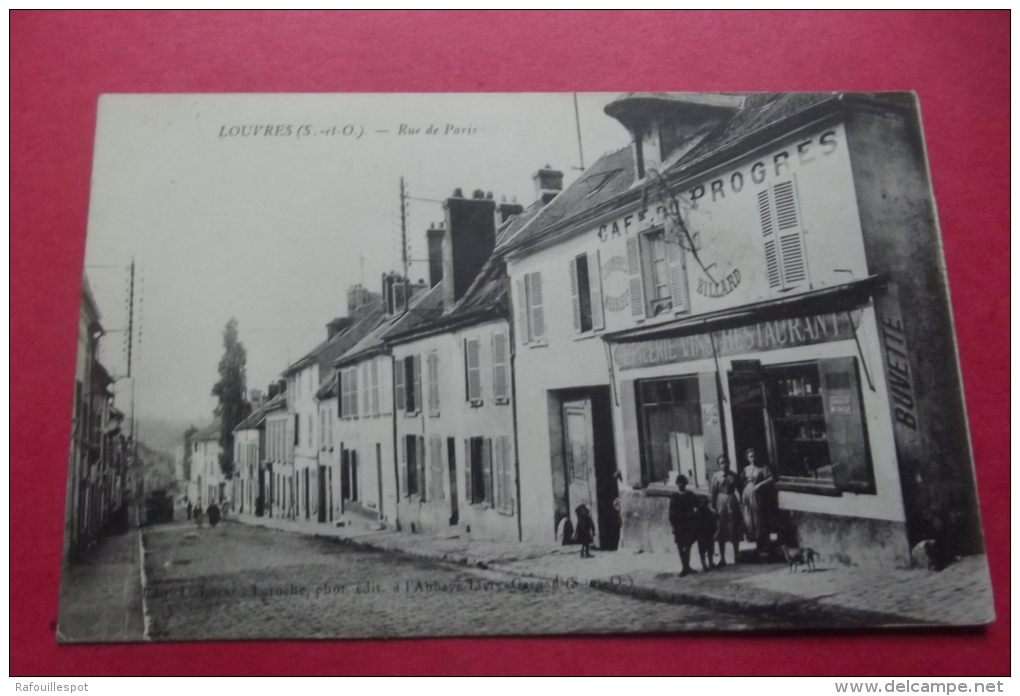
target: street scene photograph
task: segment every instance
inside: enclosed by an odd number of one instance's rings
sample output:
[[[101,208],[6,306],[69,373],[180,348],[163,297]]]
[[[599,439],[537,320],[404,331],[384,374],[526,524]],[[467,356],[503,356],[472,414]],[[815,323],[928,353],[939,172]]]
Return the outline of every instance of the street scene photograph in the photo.
[[[60,643],[734,631],[986,625],[995,619],[943,252],[917,97],[911,93],[620,92],[616,93],[103,95],[99,98],[75,370],[57,639]]]

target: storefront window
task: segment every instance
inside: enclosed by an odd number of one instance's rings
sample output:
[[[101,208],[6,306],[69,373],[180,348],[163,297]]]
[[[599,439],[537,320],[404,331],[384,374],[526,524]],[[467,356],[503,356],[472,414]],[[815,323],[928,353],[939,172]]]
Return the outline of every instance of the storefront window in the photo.
[[[743,452],[753,447],[760,457],[765,456],[780,478],[780,485],[791,490],[835,494],[845,491],[874,494],[874,482],[856,358],[846,357],[780,365],[763,366],[731,372],[729,379],[734,436],[740,457],[740,466],[744,465]]]
[[[646,484],[669,483],[681,472],[689,478],[694,486],[704,483],[696,480],[696,462],[704,460],[699,384],[697,376],[679,378],[642,381],[638,383],[639,409],[641,418],[643,479]]]
[[[774,429],[777,468],[782,477],[804,478],[832,482],[833,476],[818,368],[816,363],[773,367],[765,369],[765,379],[769,396],[772,402],[770,410]]]

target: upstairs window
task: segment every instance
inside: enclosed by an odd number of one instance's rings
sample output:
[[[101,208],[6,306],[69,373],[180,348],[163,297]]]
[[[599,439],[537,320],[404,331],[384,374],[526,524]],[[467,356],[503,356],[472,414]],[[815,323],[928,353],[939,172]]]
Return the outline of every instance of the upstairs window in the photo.
[[[378,416],[380,412],[380,396],[379,373],[379,360],[372,360],[370,367],[371,413]]]
[[[402,400],[405,412],[410,415],[420,412],[422,395],[421,388],[421,367],[420,354],[406,357],[397,364],[402,367],[403,396]],[[398,402],[401,400],[398,394]]]
[[[438,351],[432,350],[427,356],[428,386],[428,405],[429,415],[433,417],[438,417],[440,410],[439,377],[438,371],[439,356]]]
[[[583,333],[604,328],[604,313],[601,286],[601,278],[598,251],[579,255],[570,261],[569,268],[573,315],[573,325],[576,333]]]
[[[534,272],[525,275],[522,279],[517,281],[518,297],[518,322],[523,343],[544,341],[546,332],[544,316],[544,302],[541,273]]]
[[[478,338],[465,338],[464,343],[466,400],[475,405],[480,404],[482,400],[482,388],[480,354],[480,342]]]
[[[758,206],[766,265],[766,275],[770,289],[781,292],[792,290],[809,285],[808,267],[803,236],[804,232],[795,182],[791,179],[767,187],[758,192]]]
[[[679,240],[668,237],[663,228],[627,238],[627,261],[631,308],[633,317],[641,318],[658,316],[668,311],[683,312],[689,310],[689,298],[684,254]]]
[[[506,332],[498,331],[493,333],[492,338],[493,386],[493,397],[496,404],[508,404],[510,399],[509,390],[509,371],[508,338]]]
[[[357,367],[352,367],[340,371],[340,414],[342,418],[349,418],[358,416],[358,371]]]

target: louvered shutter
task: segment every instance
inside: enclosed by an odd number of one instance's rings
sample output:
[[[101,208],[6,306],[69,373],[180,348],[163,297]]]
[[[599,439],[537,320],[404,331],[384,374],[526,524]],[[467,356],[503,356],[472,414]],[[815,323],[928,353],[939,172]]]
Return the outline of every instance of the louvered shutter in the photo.
[[[380,411],[379,386],[379,361],[374,359],[371,363],[371,412],[376,415],[378,415]]]
[[[598,250],[588,253],[587,257],[592,326],[593,330],[602,330],[605,326],[604,309],[602,291],[600,257]]]
[[[415,412],[422,410],[421,370],[420,354],[413,355],[412,365],[414,404],[414,408]]]
[[[875,489],[860,392],[860,383],[856,357],[821,359],[818,364],[827,438],[833,472],[834,483],[839,489],[859,493],[873,493]]]
[[[340,408],[341,417],[347,417],[349,410],[347,384],[347,369],[342,369],[339,373]]]
[[[483,442],[482,455],[482,468],[484,487],[485,502],[491,505],[493,502],[493,487],[492,464],[492,438],[485,438]]]
[[[469,401],[476,401],[482,399],[480,356],[480,341],[476,338],[470,338],[465,340],[467,394]]]
[[[572,306],[573,326],[576,334],[581,332],[581,306],[578,282],[577,263],[576,258],[571,258],[569,264],[569,274]]]
[[[419,495],[422,502],[426,502],[426,485],[427,481],[426,476],[425,439],[422,435],[416,438],[416,450],[417,486]]]
[[[361,382],[363,386],[362,409],[361,408],[363,415],[370,415],[371,411],[371,394],[369,378],[369,363],[367,362],[362,364],[361,371]]]
[[[644,285],[642,276],[640,246],[640,239],[636,236],[628,238],[626,243],[627,251],[627,262],[629,278],[629,291],[632,315],[636,317],[645,317]]]
[[[394,373],[394,380],[396,399],[396,410],[405,410],[404,370],[404,364],[403,360],[393,359]]]
[[[492,336],[493,368],[493,398],[498,402],[508,401],[509,397],[508,373],[507,336],[503,331],[497,331]]]
[[[435,501],[439,501],[444,499],[442,457],[442,438],[433,436],[430,441],[430,465],[431,471],[430,496]]]
[[[410,494],[408,484],[407,457],[407,449],[406,445],[407,441],[406,437],[400,437],[400,472],[401,480],[400,484],[403,495],[407,498]]]
[[[782,288],[782,280],[780,271],[779,254],[775,228],[770,191],[767,187],[758,193],[759,216],[761,225],[766,263],[766,274],[768,282],[770,288],[777,289]]]
[[[503,508],[506,494],[504,470],[505,462],[502,437],[497,437],[494,441],[493,457],[494,461],[493,463],[495,482],[495,506],[499,509]]]
[[[791,289],[807,280],[807,265],[803,240],[803,231],[794,182],[790,180],[776,184],[772,188],[775,217],[778,239],[780,266],[784,289]]]
[[[540,271],[526,275],[528,282],[528,293],[530,309],[530,316],[531,336],[533,340],[539,340],[545,337],[544,308],[541,275]]]
[[[689,303],[684,254],[679,239],[673,238],[666,238],[665,242],[670,279],[670,284],[673,307],[673,311],[688,311]]]
[[[356,416],[358,415],[358,371],[357,367],[353,367],[350,371],[349,384],[350,382],[350,395],[349,399],[351,410],[351,415]]]
[[[464,456],[463,460],[464,464],[465,484],[465,500],[469,503],[475,503],[473,484],[473,452],[471,444],[471,439],[467,438],[464,441]]]
[[[517,280],[518,299],[517,304],[517,332],[521,339],[521,344],[526,344],[530,342],[530,336],[529,313],[526,286],[527,275],[522,279]]]

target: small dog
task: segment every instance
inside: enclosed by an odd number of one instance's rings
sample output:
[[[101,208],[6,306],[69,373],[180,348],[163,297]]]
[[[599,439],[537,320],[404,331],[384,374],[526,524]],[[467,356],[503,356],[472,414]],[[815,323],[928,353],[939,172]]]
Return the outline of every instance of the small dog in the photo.
[[[782,546],[781,549],[783,555],[788,564],[791,573],[795,572],[798,567],[802,565],[805,566],[805,571],[812,572],[815,570],[815,563],[818,556],[817,552],[810,548],[798,548],[786,546]]]

